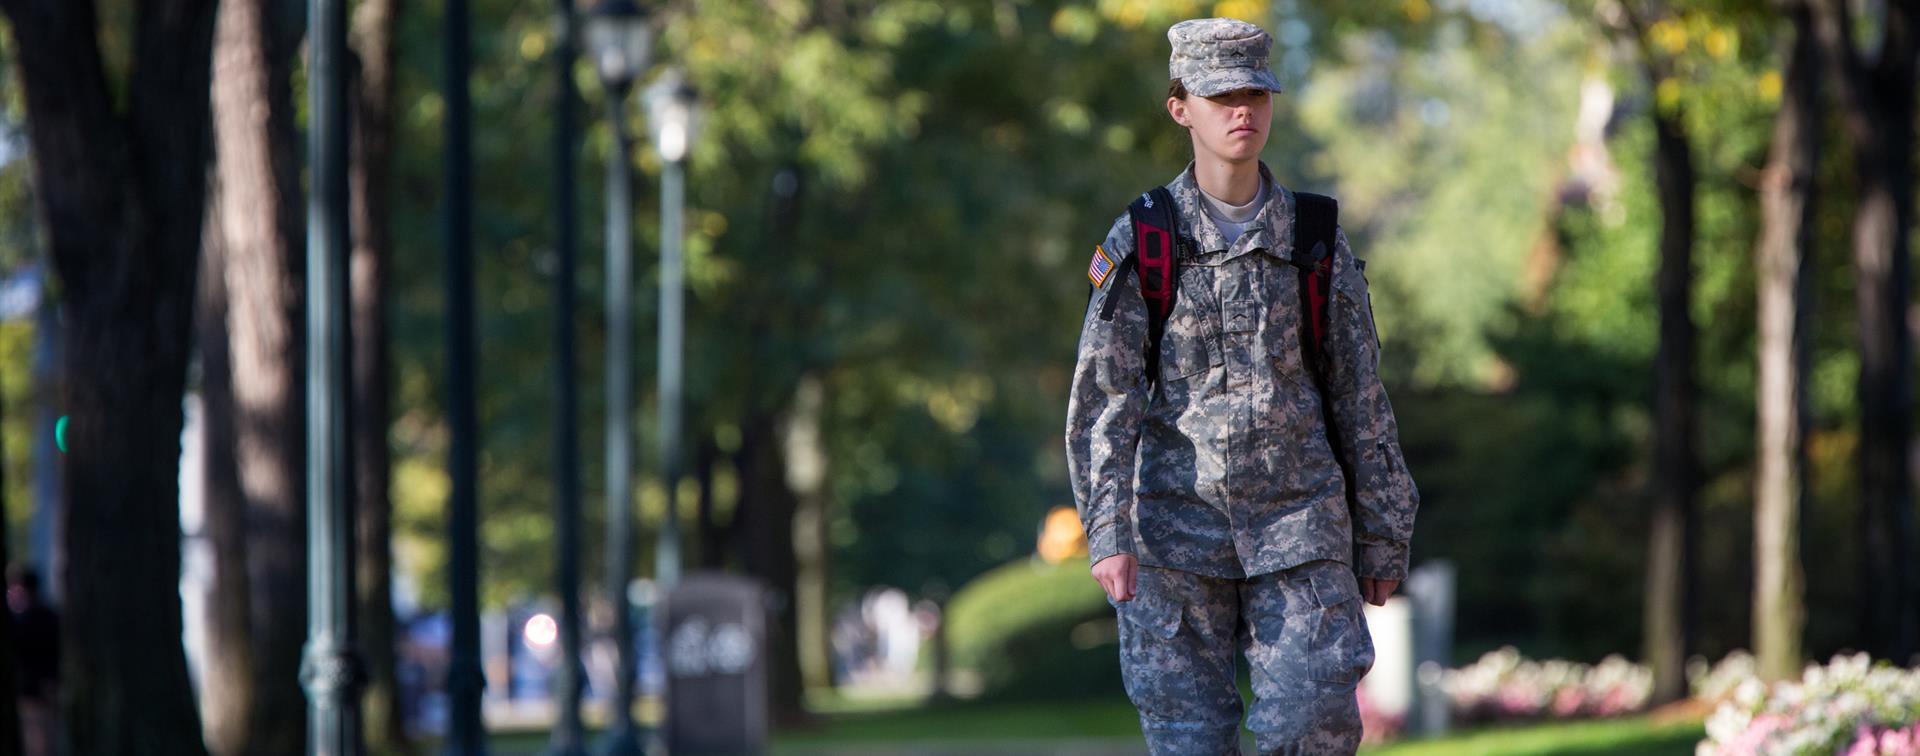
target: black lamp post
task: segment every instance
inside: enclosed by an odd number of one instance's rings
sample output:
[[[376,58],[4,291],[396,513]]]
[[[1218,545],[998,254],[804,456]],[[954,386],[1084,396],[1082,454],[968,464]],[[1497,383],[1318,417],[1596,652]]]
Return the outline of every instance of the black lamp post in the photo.
[[[701,110],[697,94],[677,68],[665,72],[647,91],[648,118],[656,148],[663,161],[659,338],[659,385],[661,458],[666,508],[658,539],[656,579],[662,591],[670,590],[678,578],[681,565],[677,507],[677,483],[680,476],[680,441],[682,401],[684,314],[682,245],[684,212],[684,163],[701,122]]]
[[[447,0],[444,12],[444,136],[446,204],[444,214],[447,308],[447,407],[449,431],[448,572],[451,627],[447,681],[448,713],[447,750],[461,754],[483,754],[482,692],[485,684],[481,661],[478,585],[478,423],[476,377],[477,355],[473,258],[471,248],[472,171],[469,18],[468,0]]]
[[[609,158],[607,181],[607,460],[607,514],[609,543],[605,590],[614,610],[615,688],[609,725],[609,754],[638,754],[638,742],[632,716],[634,694],[633,623],[626,591],[631,575],[633,542],[632,523],[633,448],[632,405],[633,362],[632,179],[630,140],[626,132],[626,100],[635,74],[646,66],[652,33],[644,12],[630,0],[603,0],[590,11],[587,27],[588,49],[606,92],[608,115],[615,147]]]
[[[561,605],[558,620],[559,666],[552,682],[556,706],[555,722],[550,741],[550,752],[555,756],[580,756],[585,738],[580,708],[584,680],[580,598],[580,522],[574,317],[576,276],[575,179],[577,94],[573,72],[577,58],[575,1],[559,0],[559,37],[555,52],[557,95],[555,126],[556,271],[553,279],[556,417],[556,581]]]

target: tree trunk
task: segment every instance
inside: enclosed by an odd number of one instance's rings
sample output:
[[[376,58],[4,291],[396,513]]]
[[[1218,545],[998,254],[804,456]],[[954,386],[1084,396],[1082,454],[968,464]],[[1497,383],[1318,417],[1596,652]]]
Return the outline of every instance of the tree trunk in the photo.
[[[1783,95],[1772,136],[1771,155],[1761,190],[1763,225],[1756,252],[1759,333],[1754,544],[1753,645],[1762,679],[1776,681],[1798,677],[1803,660],[1804,580],[1799,550],[1801,521],[1806,493],[1804,432],[1808,410],[1804,382],[1807,362],[1808,292],[1815,215],[1814,196],[1821,128],[1818,51],[1812,34],[1810,9],[1796,2],[1787,10],[1794,28],[1785,65]]]
[[[387,326],[388,266],[392,251],[390,186],[393,161],[393,28],[399,9],[397,0],[362,0],[355,13],[352,40],[359,61],[354,113],[351,207],[354,238],[351,259],[354,442],[358,536],[359,631],[367,675],[363,708],[366,741],[375,752],[409,753],[395,669],[395,622],[391,591],[392,572],[388,377],[390,370]]]
[[[1653,703],[1666,703],[1686,696],[1684,667],[1688,646],[1692,567],[1690,562],[1694,483],[1693,438],[1694,383],[1692,374],[1695,328],[1690,315],[1691,256],[1694,227],[1695,176],[1686,133],[1679,113],[1656,112],[1656,182],[1663,212],[1657,290],[1660,319],[1654,390],[1655,454],[1644,623],[1645,657],[1654,672]]]
[[[228,305],[224,275],[225,256],[220,229],[220,190],[217,177],[210,177],[196,316],[200,345],[203,449],[200,473],[205,529],[212,553],[213,577],[204,617],[207,644],[200,699],[204,739],[210,752],[223,756],[258,752],[248,741],[254,708],[251,604],[247,571],[247,510],[233,451],[236,422],[228,340]]]
[[[231,448],[248,511],[248,549],[254,652],[253,717],[247,742],[251,753],[296,753],[304,748],[306,701],[298,677],[306,638],[305,415],[302,297],[303,226],[291,87],[292,47],[280,43],[281,14],[286,5],[276,0],[228,0],[220,4],[215,35],[212,94],[220,221],[234,424]]]
[[[786,481],[787,465],[781,450],[781,440],[773,412],[759,410],[750,415],[742,426],[740,457],[741,496],[738,514],[745,529],[744,561],[747,574],[762,581],[773,596],[774,617],[769,626],[769,683],[771,715],[776,725],[797,723],[805,718],[801,700],[803,689],[798,650],[796,612],[796,556],[792,535],[796,500]]]
[[[748,575],[761,579],[772,595],[775,614],[769,628],[769,686],[771,715],[776,726],[801,724],[807,717],[802,703],[804,688],[799,649],[797,557],[795,543],[795,517],[799,504],[789,482],[784,433],[778,416],[795,402],[795,385],[779,379],[768,381],[758,371],[751,376],[745,394],[749,402],[741,426],[741,443],[738,453],[739,498],[732,527],[740,534],[742,563]],[[769,188],[767,245],[770,259],[785,260],[792,255],[805,183],[802,172],[791,164],[776,175]],[[778,342],[787,338],[794,319],[777,312],[763,312],[752,330],[758,353],[768,354]]]
[[[827,535],[829,458],[824,447],[822,424],[829,396],[822,380],[815,375],[801,379],[790,414],[785,424],[784,455],[787,464],[786,481],[795,496],[796,506],[792,523],[792,536],[795,559],[795,641],[803,688],[825,689],[831,686],[828,591],[830,543]]]
[[[17,756],[23,751],[22,728],[18,707],[12,704],[16,683],[17,665],[15,657],[16,644],[13,638],[11,614],[4,620],[0,620],[0,687],[9,698],[5,703],[0,703],[0,756]],[[9,531],[7,523],[4,434],[0,434],[0,565],[12,565],[9,550]],[[4,426],[4,392],[0,392],[0,427]]]
[[[710,430],[703,433],[696,448],[693,467],[697,488],[696,513],[696,539],[698,546],[697,564],[703,569],[717,571],[723,569],[725,562],[725,531],[716,523],[714,480],[715,467],[719,460],[719,451]]]
[[[210,0],[152,0],[141,5],[133,33],[131,82],[110,88],[99,50],[97,13],[90,1],[0,0],[11,25],[26,105],[37,193],[68,316],[63,402],[69,416],[61,528],[64,545],[62,642],[64,723],[71,754],[86,755],[205,754],[181,642],[178,460],[206,177],[209,65],[214,5]]]
[[[1911,3],[1881,3],[1883,35],[1876,60],[1865,61],[1853,41],[1853,20],[1845,0],[1820,0],[1815,7],[1816,29],[1839,92],[1846,132],[1854,144],[1860,191],[1852,229],[1860,342],[1861,583],[1867,587],[1862,607],[1862,635],[1870,652],[1905,665],[1915,651],[1920,618],[1916,615],[1911,480],[1908,457],[1914,399],[1911,374],[1912,338],[1907,320],[1911,269],[1907,230],[1913,222],[1911,169],[1916,78],[1916,10]]]

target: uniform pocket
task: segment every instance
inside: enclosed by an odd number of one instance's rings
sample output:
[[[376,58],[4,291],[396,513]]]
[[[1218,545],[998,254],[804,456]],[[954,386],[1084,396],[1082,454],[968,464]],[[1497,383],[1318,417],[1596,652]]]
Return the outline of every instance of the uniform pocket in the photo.
[[[1180,293],[1165,325],[1159,347],[1159,378],[1165,383],[1189,380],[1207,372],[1210,367],[1222,364],[1222,356],[1218,342],[1219,324],[1218,303],[1210,297],[1211,275],[1207,270],[1188,267],[1181,270]]]
[[[1329,561],[1314,564],[1308,577],[1313,597],[1318,606],[1318,618],[1309,646],[1309,675],[1317,681],[1347,685],[1357,684],[1374,663],[1375,651],[1365,619],[1356,577],[1351,569],[1343,563]]]
[[[1288,295],[1298,286],[1283,280],[1277,285],[1283,295],[1268,301],[1266,316],[1261,324],[1260,343],[1275,373],[1299,386],[1312,384],[1311,376],[1307,373],[1301,339],[1303,318],[1302,311]],[[1278,268],[1280,274],[1290,273],[1291,268]]]
[[[1363,495],[1381,491],[1398,481],[1407,479],[1403,460],[1397,443],[1389,435],[1360,438],[1356,443],[1358,447],[1358,459],[1355,468],[1355,478]]]
[[[1181,610],[1179,606],[1145,596],[1137,592],[1134,598],[1120,603],[1109,598],[1109,603],[1115,607],[1120,619],[1161,638],[1170,639],[1177,635],[1181,620]]]
[[[1212,365],[1206,337],[1192,318],[1182,319],[1170,319],[1163,334],[1160,346],[1160,376],[1163,381],[1177,381],[1186,380],[1204,372]]]
[[[1177,634],[1182,620],[1182,604],[1174,597],[1167,595],[1166,586],[1156,579],[1152,568],[1141,568],[1136,572],[1135,595],[1130,601],[1118,601],[1108,598],[1109,604],[1115,607],[1120,621],[1131,624],[1163,639],[1171,639]]]

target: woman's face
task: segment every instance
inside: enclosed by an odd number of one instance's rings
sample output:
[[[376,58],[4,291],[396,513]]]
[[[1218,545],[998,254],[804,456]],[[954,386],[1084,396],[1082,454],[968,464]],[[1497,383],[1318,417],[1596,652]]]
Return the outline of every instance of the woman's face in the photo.
[[[1256,160],[1267,140],[1271,118],[1271,100],[1269,91],[1259,88],[1246,88],[1208,97],[1190,95],[1186,99],[1168,98],[1168,112],[1178,124],[1188,128],[1193,136],[1196,157],[1211,157],[1232,163]]]

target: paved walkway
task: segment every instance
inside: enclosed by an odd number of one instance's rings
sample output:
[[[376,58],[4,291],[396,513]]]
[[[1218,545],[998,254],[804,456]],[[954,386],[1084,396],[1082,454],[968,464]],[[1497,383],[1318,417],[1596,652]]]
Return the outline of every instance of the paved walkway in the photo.
[[[1117,739],[994,741],[971,740],[944,742],[920,742],[909,745],[870,745],[836,744],[780,745],[772,749],[773,756],[973,756],[990,754],[994,756],[1145,756],[1147,750],[1139,738]]]

